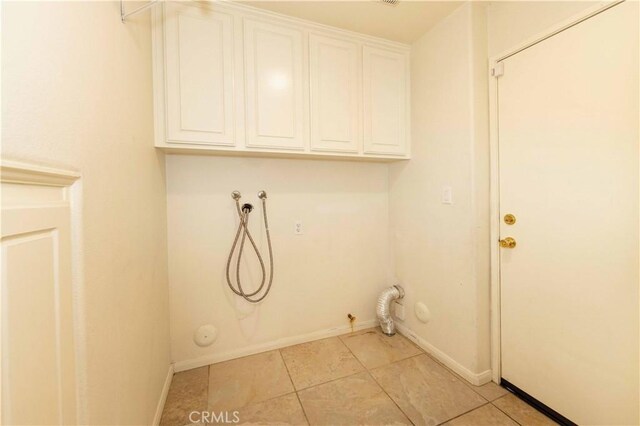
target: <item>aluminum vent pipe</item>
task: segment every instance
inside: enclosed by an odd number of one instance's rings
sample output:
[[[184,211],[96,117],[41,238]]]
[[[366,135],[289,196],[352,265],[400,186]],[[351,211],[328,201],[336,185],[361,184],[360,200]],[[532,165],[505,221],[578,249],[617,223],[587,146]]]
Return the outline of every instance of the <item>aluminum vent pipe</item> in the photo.
[[[376,313],[382,330],[386,335],[391,336],[395,334],[395,326],[390,314],[390,305],[392,301],[403,298],[405,293],[403,289],[398,285],[394,285],[394,286],[387,288],[381,292],[377,304]]]

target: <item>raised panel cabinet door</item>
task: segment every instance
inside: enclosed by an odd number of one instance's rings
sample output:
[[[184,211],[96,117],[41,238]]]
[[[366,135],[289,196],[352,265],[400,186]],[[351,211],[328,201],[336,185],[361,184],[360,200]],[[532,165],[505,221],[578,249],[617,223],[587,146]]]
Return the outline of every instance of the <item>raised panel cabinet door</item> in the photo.
[[[301,31],[267,23],[244,19],[245,70],[246,88],[246,130],[247,146],[265,148],[302,150],[305,146],[304,134],[303,51],[303,39]]]
[[[165,41],[167,120],[167,143],[194,143],[218,145],[235,145],[234,118],[233,40],[233,20],[231,15],[215,12],[209,9],[180,4],[166,3]]]
[[[406,155],[407,148],[407,95],[406,91],[407,83],[407,73],[406,54],[365,46],[363,50],[363,103],[364,125],[364,152],[374,154]]]
[[[42,168],[16,168],[0,164],[2,219],[0,230],[0,279],[2,361],[1,368],[2,395],[1,402],[1,425],[31,424],[77,424],[76,357],[74,314],[74,300],[71,265],[71,213],[68,188],[60,186],[57,177],[40,173]]]
[[[321,151],[358,152],[360,142],[358,110],[359,93],[358,44],[312,34],[309,39],[310,59],[310,92],[311,110],[310,114],[311,130],[311,149]]]

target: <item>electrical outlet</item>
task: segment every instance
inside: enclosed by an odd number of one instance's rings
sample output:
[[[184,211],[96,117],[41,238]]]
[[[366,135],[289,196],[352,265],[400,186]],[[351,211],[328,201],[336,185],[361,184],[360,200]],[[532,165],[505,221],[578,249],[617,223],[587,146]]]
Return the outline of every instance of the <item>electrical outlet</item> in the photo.
[[[295,224],[294,231],[295,235],[303,235],[303,226],[301,221],[296,221]]]
[[[441,203],[444,204],[449,204],[449,205],[453,204],[452,189],[450,186],[446,186],[442,188]]]

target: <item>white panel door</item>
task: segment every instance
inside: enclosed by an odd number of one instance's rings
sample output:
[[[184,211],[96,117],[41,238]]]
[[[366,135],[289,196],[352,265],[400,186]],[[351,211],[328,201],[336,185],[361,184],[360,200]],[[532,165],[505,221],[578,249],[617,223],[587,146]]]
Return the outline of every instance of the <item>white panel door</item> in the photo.
[[[66,187],[2,182],[1,264],[2,276],[1,296],[2,306],[2,424],[76,424],[76,382],[72,294],[71,280],[70,213]]]
[[[504,60],[504,74],[498,78],[500,196],[501,238],[512,237],[517,241],[515,248],[501,248],[501,347],[502,377],[577,424],[621,425],[639,424],[639,306],[638,301],[639,215],[639,121],[638,2],[624,2]],[[515,215],[516,223],[508,226],[502,218],[507,214]]]
[[[233,19],[231,15],[215,12],[209,9],[168,2],[166,6],[165,44],[166,72],[167,141],[174,143],[196,143],[218,145],[234,145],[235,141],[234,123],[233,34]]]
[[[364,123],[364,153],[381,154],[393,154],[402,155],[406,153],[407,141],[407,65],[406,54],[365,46],[363,50],[363,101]]]
[[[312,34],[309,39],[310,57],[311,148],[319,151],[358,152],[360,143],[359,120],[359,112],[358,108],[360,83],[359,78],[358,44]]]
[[[301,31],[273,24],[244,19],[245,74],[246,86],[246,130],[247,146],[252,147],[283,149],[305,149],[304,129],[305,112],[304,103],[303,61],[303,39]]]

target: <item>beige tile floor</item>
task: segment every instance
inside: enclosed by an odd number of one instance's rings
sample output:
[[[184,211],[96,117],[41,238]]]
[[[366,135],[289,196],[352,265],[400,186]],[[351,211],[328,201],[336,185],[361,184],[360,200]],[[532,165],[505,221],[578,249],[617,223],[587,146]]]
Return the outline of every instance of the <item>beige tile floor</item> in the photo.
[[[494,383],[476,387],[469,384],[425,353],[406,338],[398,334],[392,337],[385,336],[376,328],[284,348],[228,361],[175,374],[164,409],[161,425],[181,426],[193,424],[216,424],[215,419],[199,417],[201,412],[229,412],[227,420],[233,422],[235,410],[240,424],[285,425],[440,425],[554,425],[551,420]]]

